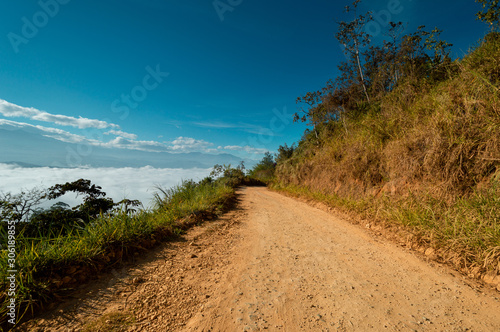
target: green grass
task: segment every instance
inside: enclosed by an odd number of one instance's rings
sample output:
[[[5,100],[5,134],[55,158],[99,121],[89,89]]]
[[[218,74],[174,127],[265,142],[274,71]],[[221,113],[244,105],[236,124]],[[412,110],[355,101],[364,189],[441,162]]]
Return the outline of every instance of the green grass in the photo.
[[[430,195],[425,196],[409,194],[399,199],[395,199],[388,196],[364,198],[350,198],[342,197],[336,194],[326,194],[316,191],[304,186],[275,182],[271,187],[272,189],[321,202],[345,212],[357,215],[361,218],[386,225],[397,226],[413,234],[416,242],[440,250],[441,252],[457,259],[454,263],[460,269],[471,269],[478,266],[483,272],[492,271],[500,272],[500,197],[499,184],[494,184],[489,188],[458,199],[450,204],[434,198]]]
[[[462,257],[461,268],[481,267],[485,269],[500,272],[500,193],[494,188],[482,191],[477,191],[466,197],[459,198],[454,202],[449,204],[428,196],[426,200],[412,195],[394,204],[394,201],[385,201],[382,208],[387,218],[393,220],[414,230],[424,239],[434,247],[458,254]]]
[[[185,181],[180,185],[168,190],[159,188],[159,192],[155,197],[155,208],[142,211],[132,215],[121,212],[99,217],[81,230],[76,230],[68,235],[51,238],[27,238],[17,234],[16,240],[17,260],[17,280],[16,301],[18,311],[16,317],[18,321],[27,312],[35,309],[55,298],[65,286],[63,280],[68,275],[64,273],[71,267],[84,268],[88,271],[101,269],[120,260],[122,255],[116,255],[117,252],[126,253],[146,245],[150,245],[152,241],[161,240],[169,236],[180,234],[186,227],[183,218],[203,213],[219,214],[234,193],[234,188],[221,181],[200,184],[190,181]],[[7,289],[6,277],[7,265],[7,251],[3,249],[0,253],[0,276],[2,291]],[[0,309],[0,315],[5,318],[8,295],[3,291],[1,297],[2,305]]]

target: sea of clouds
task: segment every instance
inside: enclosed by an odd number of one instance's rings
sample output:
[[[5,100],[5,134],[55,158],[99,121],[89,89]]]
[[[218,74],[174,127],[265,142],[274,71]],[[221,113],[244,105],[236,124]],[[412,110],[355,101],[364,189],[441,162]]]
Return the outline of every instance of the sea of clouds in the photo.
[[[150,207],[152,199],[157,187],[170,188],[186,180],[192,179],[198,181],[209,175],[212,169],[170,169],[154,168],[149,166],[138,168],[51,168],[47,167],[31,168],[20,167],[14,165],[0,164],[0,192],[16,194],[23,190],[29,190],[36,187],[44,189],[54,185],[74,181],[81,178],[91,180],[93,184],[99,185],[106,194],[116,202],[124,198],[140,200],[145,207]],[[77,198],[74,194],[68,194],[59,199],[69,205],[74,206],[81,203],[81,197]]]

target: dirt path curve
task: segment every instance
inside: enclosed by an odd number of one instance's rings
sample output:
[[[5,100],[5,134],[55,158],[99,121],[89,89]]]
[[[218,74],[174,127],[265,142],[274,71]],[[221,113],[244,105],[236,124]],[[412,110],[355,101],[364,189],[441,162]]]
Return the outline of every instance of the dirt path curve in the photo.
[[[413,253],[369,233],[360,227],[339,219],[329,213],[263,188],[246,188],[241,190],[239,210],[230,213],[221,220],[196,229],[188,234],[185,242],[170,244],[158,249],[143,261],[114,273],[114,277],[97,284],[71,306],[66,305],[27,327],[41,331],[111,330],[122,331],[370,331],[500,331],[500,303],[497,293],[488,289],[479,290],[469,281],[453,276],[448,268],[424,261]],[[128,315],[133,316],[133,323],[126,324]]]

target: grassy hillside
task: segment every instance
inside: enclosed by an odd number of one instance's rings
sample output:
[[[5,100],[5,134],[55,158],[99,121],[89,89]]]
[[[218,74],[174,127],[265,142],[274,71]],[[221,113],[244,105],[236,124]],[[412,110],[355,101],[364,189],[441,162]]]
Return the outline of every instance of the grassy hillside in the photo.
[[[339,86],[324,88],[317,104],[311,103],[305,119],[311,126],[296,147],[286,149],[286,153],[280,153],[275,173],[277,180],[275,188],[315,198],[395,229],[402,229],[410,235],[414,246],[438,248],[437,256],[475,274],[500,272],[500,33],[490,33],[464,59],[441,61],[429,71],[414,76],[406,75],[381,93],[374,93],[375,75],[366,78],[369,102],[361,92],[356,100],[338,99]],[[352,80],[348,88],[361,91],[359,80]],[[435,68],[440,68],[439,78],[434,78]],[[318,122],[318,113],[323,116]]]

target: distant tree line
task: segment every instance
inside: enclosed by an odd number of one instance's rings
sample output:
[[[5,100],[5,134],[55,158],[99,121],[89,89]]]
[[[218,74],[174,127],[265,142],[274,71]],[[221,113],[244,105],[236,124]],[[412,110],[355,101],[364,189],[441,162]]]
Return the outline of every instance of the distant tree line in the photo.
[[[295,145],[289,146],[285,143],[284,145],[279,147],[277,153],[273,154],[270,152],[266,152],[262,160],[258,163],[249,171],[249,175],[254,178],[267,182],[273,178],[276,167],[277,164],[292,157],[293,153],[295,149]]]

